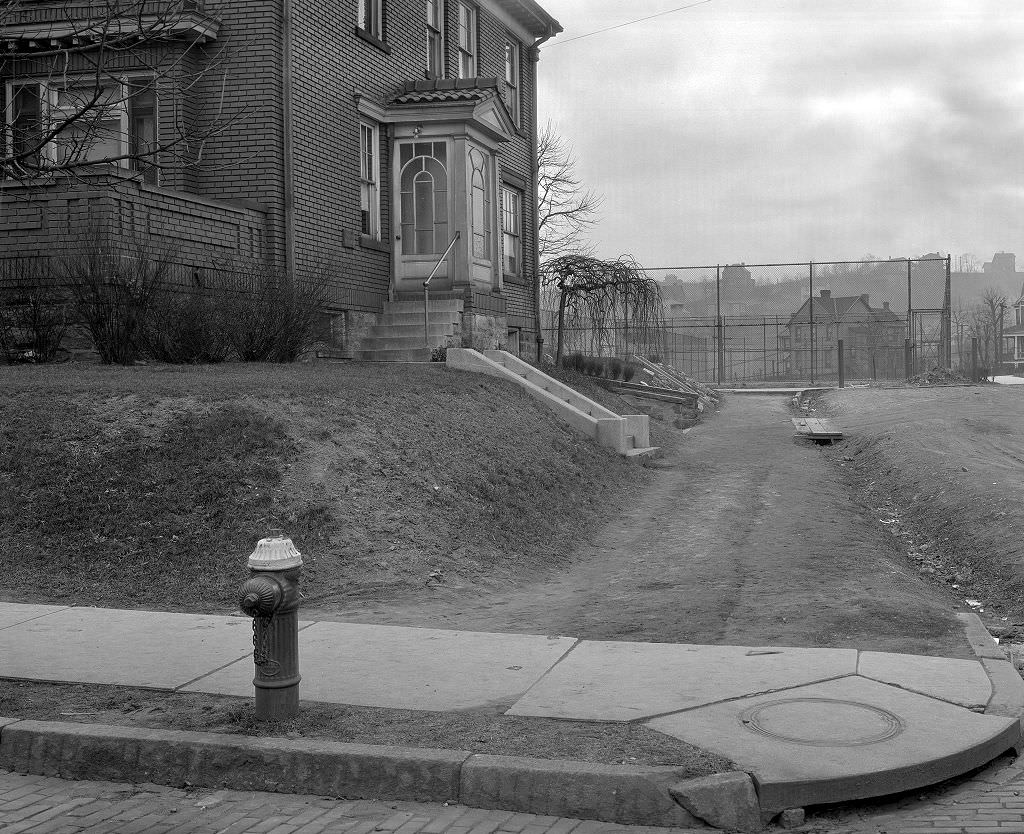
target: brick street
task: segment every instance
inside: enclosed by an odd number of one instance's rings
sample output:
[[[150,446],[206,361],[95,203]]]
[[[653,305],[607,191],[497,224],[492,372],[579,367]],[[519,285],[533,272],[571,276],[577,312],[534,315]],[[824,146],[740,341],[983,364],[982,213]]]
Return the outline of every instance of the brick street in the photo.
[[[390,801],[350,801],[311,796],[207,789],[179,789],[149,784],[139,785],[105,782],[79,782],[0,771],[0,831],[4,834],[146,834],[310,834],[390,832],[397,834],[611,834],[669,834],[683,829],[630,826],[557,817],[470,808],[464,806]]]

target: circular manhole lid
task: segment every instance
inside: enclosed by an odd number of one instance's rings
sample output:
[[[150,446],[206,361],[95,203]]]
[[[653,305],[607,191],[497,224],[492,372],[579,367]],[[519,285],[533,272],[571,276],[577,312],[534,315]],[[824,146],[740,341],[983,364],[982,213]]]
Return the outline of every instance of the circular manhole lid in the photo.
[[[739,717],[742,724],[750,731],[767,737],[798,744],[814,746],[844,747],[867,745],[891,739],[903,732],[905,724],[898,716],[882,708],[856,701],[821,698],[788,698],[761,703],[744,711]]]

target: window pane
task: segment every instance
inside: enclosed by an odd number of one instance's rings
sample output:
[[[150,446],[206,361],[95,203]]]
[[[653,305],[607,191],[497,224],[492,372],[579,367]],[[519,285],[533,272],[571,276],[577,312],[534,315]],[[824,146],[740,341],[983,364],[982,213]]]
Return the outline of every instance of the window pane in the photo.
[[[151,86],[133,86],[128,104],[129,108],[129,152],[132,156],[130,167],[134,170],[144,172],[144,182],[152,184],[157,182],[158,169],[155,165],[158,161],[155,152],[158,145],[156,95]]]
[[[38,165],[39,157],[37,147],[42,138],[42,108],[38,85],[34,84],[28,86],[16,87],[12,96],[13,116],[11,124],[14,155],[32,152],[25,160],[27,164]]]

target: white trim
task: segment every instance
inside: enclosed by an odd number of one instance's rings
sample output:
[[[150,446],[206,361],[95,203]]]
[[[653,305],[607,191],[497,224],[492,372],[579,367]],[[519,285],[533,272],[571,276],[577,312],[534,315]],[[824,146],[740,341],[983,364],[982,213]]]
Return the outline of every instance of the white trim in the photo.
[[[360,232],[375,240],[381,240],[381,219],[380,146],[381,148],[379,125],[371,122],[360,119],[359,124],[360,187],[360,203],[362,212],[362,191],[365,182],[370,185],[369,213],[369,231],[362,231],[362,223],[360,217]],[[362,175],[363,163],[365,152],[363,141],[364,129],[369,130],[372,155],[372,168],[368,179],[364,180]]]

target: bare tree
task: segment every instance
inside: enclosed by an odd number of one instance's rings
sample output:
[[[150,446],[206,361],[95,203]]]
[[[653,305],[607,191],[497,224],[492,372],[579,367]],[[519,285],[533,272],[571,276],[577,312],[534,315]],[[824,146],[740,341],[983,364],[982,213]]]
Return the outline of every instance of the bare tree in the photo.
[[[573,329],[577,336],[578,346],[596,354],[607,348],[622,354],[658,352],[663,311],[663,303],[658,282],[646,275],[643,269],[631,256],[625,255],[614,261],[606,261],[582,255],[566,255],[547,262],[545,269],[545,284],[558,294],[558,330],[555,362],[561,363],[567,329]]]
[[[1001,353],[999,343],[1001,336],[1002,317],[1006,306],[1006,299],[995,287],[989,287],[984,290],[981,303],[972,309],[969,315],[971,335],[979,339],[979,357],[982,365],[992,369],[992,373],[996,373],[995,365],[999,362]]]
[[[595,224],[603,198],[584,186],[576,174],[576,159],[571,148],[548,121],[539,136],[537,149],[539,176],[538,180],[539,254],[541,265],[561,255],[590,255],[592,250],[585,238],[587,230]]]
[[[222,117],[218,96],[209,96],[214,105],[199,113],[190,95],[201,83],[208,88],[222,69],[223,46],[208,50],[202,46],[216,35],[216,21],[203,12],[197,0],[92,0],[87,4],[67,0],[59,4],[41,6],[28,0],[0,0],[0,29],[8,47],[0,53],[0,80],[9,84],[5,140],[0,146],[0,178],[32,184],[116,166],[139,172],[145,178],[154,178],[157,168],[201,162],[204,143],[231,123]],[[162,101],[158,121],[157,100]]]

